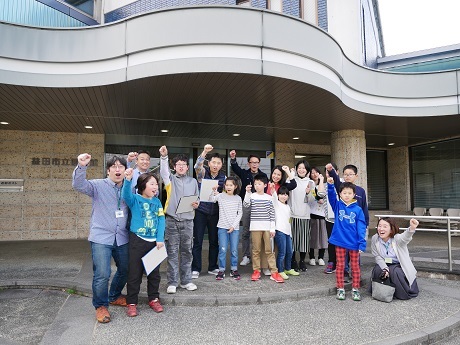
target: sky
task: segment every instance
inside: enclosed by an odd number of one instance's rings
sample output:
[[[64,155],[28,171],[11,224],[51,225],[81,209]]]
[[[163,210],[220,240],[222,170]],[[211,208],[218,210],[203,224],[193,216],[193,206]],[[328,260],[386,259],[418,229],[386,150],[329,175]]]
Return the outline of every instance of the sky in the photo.
[[[387,56],[454,44],[460,44],[460,0],[378,0],[379,5],[385,50]]]

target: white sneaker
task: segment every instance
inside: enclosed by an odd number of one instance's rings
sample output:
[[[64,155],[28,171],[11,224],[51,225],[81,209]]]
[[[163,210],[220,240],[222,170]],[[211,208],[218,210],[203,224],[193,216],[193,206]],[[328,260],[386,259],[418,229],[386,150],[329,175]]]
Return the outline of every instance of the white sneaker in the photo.
[[[219,269],[215,269],[211,271],[208,271],[208,274],[217,275],[219,273]],[[192,277],[193,279],[193,276]]]
[[[315,259],[314,258],[309,260],[309,265],[314,266],[316,265]]]
[[[320,258],[319,260],[318,258],[318,265],[321,266],[325,266],[325,261],[324,260]]]
[[[173,286],[171,285],[167,287],[167,293],[170,294],[175,294],[176,292],[176,286]]]
[[[197,279],[199,278],[199,274],[201,274],[197,271],[192,271],[192,279]]]
[[[240,263],[241,266],[245,266],[249,264],[250,262],[250,258],[246,256],[245,255]]]
[[[271,271],[268,269],[263,269],[263,274],[266,276],[271,276]]]
[[[197,289],[197,286],[193,283],[189,283],[184,285],[182,284],[180,284],[180,287],[189,291],[193,291]]]

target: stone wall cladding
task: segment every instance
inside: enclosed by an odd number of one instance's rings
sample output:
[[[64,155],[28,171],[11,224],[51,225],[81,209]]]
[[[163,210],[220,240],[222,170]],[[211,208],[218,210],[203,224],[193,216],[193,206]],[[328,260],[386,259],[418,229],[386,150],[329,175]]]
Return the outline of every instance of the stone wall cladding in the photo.
[[[88,179],[105,177],[104,160],[104,134],[64,133],[20,131],[8,130],[0,130],[0,152],[5,158],[2,163],[2,168],[0,172],[0,179],[13,178],[19,178],[24,179],[24,193],[8,192],[0,193],[0,241],[63,239],[87,238],[89,231],[89,222],[91,210],[91,199],[74,191],[71,186],[72,174],[78,154],[85,152],[90,153],[98,162],[98,166],[91,166],[88,170]]]

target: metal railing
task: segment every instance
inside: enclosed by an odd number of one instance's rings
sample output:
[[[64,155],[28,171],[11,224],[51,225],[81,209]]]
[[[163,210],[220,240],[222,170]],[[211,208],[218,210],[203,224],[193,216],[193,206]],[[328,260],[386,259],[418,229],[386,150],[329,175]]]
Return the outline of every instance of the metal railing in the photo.
[[[382,215],[375,215],[375,217],[382,218],[388,217],[392,218],[409,219],[413,218],[417,219],[421,223],[423,223],[423,219],[429,220],[431,223],[434,219],[436,221],[447,222],[447,229],[441,228],[417,228],[416,232],[417,231],[430,232],[447,232],[448,248],[448,260],[449,270],[451,273],[453,269],[452,248],[452,238],[451,240],[452,233],[456,233],[460,234],[460,229],[452,229],[452,221],[456,221],[456,224],[460,224],[460,217],[454,216],[426,216],[404,215],[400,215],[384,214]],[[400,230],[404,230],[408,228],[406,227],[404,228],[400,228]],[[433,222],[433,225],[437,223],[439,224],[439,222]]]

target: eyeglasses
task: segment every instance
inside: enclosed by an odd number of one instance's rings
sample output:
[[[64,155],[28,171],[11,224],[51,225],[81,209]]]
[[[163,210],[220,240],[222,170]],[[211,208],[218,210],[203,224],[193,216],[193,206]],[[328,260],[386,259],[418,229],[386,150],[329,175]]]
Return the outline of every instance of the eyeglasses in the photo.
[[[258,161],[249,161],[250,164],[260,164],[260,162]]]
[[[182,163],[178,163],[174,166],[181,167],[186,166],[189,164]]]
[[[109,167],[116,170],[117,169],[123,169],[126,167],[123,165],[119,165],[115,164]]]
[[[355,175],[357,175],[353,173],[351,174],[345,174],[342,176],[346,177],[350,177]]]

